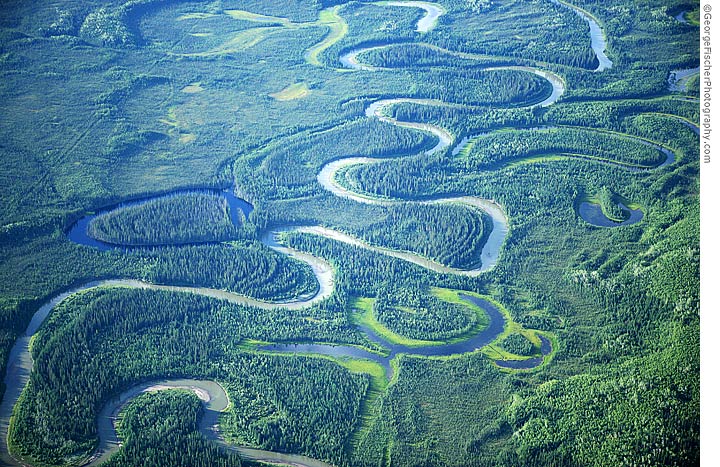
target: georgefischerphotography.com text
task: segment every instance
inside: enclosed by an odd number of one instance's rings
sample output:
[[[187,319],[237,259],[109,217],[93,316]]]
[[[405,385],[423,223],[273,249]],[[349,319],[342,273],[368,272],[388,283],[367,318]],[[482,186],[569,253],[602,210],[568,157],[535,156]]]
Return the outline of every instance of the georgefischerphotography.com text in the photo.
[[[711,159],[711,142],[712,120],[712,114],[711,110],[712,104],[711,98],[712,84],[712,7],[709,3],[703,6],[701,46],[702,52],[702,96],[701,111],[702,115],[701,130],[701,156],[704,163],[710,163]]]

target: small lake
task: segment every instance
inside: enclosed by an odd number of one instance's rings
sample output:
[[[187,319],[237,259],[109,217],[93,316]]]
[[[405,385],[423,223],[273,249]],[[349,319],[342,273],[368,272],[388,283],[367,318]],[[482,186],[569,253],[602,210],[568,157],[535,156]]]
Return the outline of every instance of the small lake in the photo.
[[[635,224],[643,220],[644,214],[642,210],[631,210],[622,204],[620,202],[619,206],[625,211],[630,213],[629,218],[622,222],[617,222],[608,218],[603,212],[600,205],[587,202],[581,202],[578,208],[578,212],[582,219],[591,224],[600,227],[618,227]]]

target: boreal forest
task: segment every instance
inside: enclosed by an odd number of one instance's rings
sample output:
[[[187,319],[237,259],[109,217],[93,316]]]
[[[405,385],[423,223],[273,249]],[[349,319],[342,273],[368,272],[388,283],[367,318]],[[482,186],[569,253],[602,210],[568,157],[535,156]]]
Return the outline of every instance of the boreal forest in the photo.
[[[699,1],[690,0],[3,0],[0,10],[0,290],[0,465],[45,467],[177,467],[289,465],[303,467],[643,467],[700,465],[699,187],[700,157]]]

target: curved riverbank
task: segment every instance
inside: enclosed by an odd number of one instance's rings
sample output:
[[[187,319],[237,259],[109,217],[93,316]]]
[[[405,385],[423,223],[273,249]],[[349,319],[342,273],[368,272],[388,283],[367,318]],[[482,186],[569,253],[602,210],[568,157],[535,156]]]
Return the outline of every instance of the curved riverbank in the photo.
[[[631,209],[620,202],[619,207],[628,214],[628,218],[621,222],[608,218],[603,211],[599,204],[583,201],[578,207],[578,213],[582,219],[592,225],[599,227],[618,227],[630,225],[640,222],[644,216],[642,209]]]
[[[598,63],[598,67],[593,71],[600,72],[612,68],[613,63],[606,54],[607,44],[607,38],[604,31],[600,26],[599,21],[589,12],[581,8],[571,4],[563,0],[550,0],[551,2],[563,7],[570,9],[587,22],[590,28],[591,47],[597,57]]]
[[[118,248],[130,247],[131,246],[119,245],[105,242],[92,237],[88,233],[88,228],[91,222],[99,216],[121,208],[137,206],[152,200],[175,197],[187,194],[212,194],[223,198],[228,204],[228,209],[231,222],[237,227],[241,226],[240,212],[246,220],[254,208],[251,204],[244,200],[235,196],[232,189],[221,190],[207,189],[183,189],[160,195],[143,197],[106,206],[91,214],[86,214],[71,224],[66,234],[71,241],[105,251]],[[172,246],[213,243],[214,242],[189,242],[176,244]]]
[[[538,337],[541,343],[540,350],[541,356],[518,360],[494,360],[494,364],[501,368],[504,368],[510,370],[528,370],[536,368],[542,364],[545,360],[554,350],[550,340],[544,336],[540,335]]]
[[[290,255],[310,263],[320,284],[320,289],[313,297],[301,298],[288,302],[275,303],[265,302],[222,290],[208,288],[156,285],[133,279],[120,279],[93,281],[57,295],[39,308],[33,316],[29,325],[24,334],[17,339],[9,355],[4,383],[6,387],[0,408],[0,445],[0,463],[10,466],[28,465],[17,460],[9,454],[7,442],[13,409],[28,382],[33,366],[33,361],[30,349],[30,341],[53,308],[71,296],[89,290],[104,287],[128,287],[163,291],[192,293],[228,301],[237,304],[257,307],[263,309],[271,309],[279,307],[289,309],[303,309],[329,297],[333,291],[333,281],[332,268],[327,261],[287,247],[280,247]]]
[[[385,355],[370,352],[354,346],[322,344],[273,344],[260,347],[261,350],[273,352],[311,354],[321,354],[333,357],[346,357],[368,359],[380,364],[385,368],[388,381],[393,378],[393,368],[390,362],[400,354],[413,356],[434,357],[444,357],[476,351],[496,339],[505,330],[506,320],[496,305],[489,301],[475,296],[462,294],[461,298],[470,304],[482,309],[488,317],[489,324],[467,339],[442,345],[410,346],[392,343],[378,336],[369,326],[359,326],[369,340],[388,350]]]
[[[409,103],[450,107],[458,107],[468,109],[482,108],[472,105],[448,103],[437,99],[417,98],[393,98],[379,100],[374,102],[366,108],[366,115],[370,117],[374,116],[384,121],[402,126],[433,132],[430,128],[424,128],[416,125],[426,125],[440,130],[451,138],[448,131],[428,124],[421,124],[414,122],[401,122],[383,114],[382,108],[401,103]],[[548,81],[552,87],[551,93],[540,102],[523,106],[528,108],[549,106],[553,104],[564,94],[566,86],[564,80],[556,73],[534,67],[519,65],[507,65],[505,66],[488,66],[484,71],[499,71],[508,70],[521,71],[538,75]],[[339,58],[340,62],[348,69],[359,71],[371,71],[392,70],[392,68],[386,68],[378,67],[361,62],[358,57],[362,53],[392,46],[393,44],[364,47],[348,51]],[[429,47],[435,50],[465,59],[479,61],[485,60],[489,57],[483,55],[452,51],[428,44],[422,43],[415,43],[415,45]],[[412,123],[417,126],[408,126]]]
[[[528,130],[543,131],[557,129],[569,129],[588,132],[593,132],[620,139],[625,139],[652,148],[663,155],[663,159],[655,165],[643,165],[638,163],[626,162],[595,155],[565,152],[551,152],[528,156],[523,156],[509,160],[497,162],[488,165],[494,169],[525,163],[534,163],[545,160],[557,160],[563,158],[585,160],[609,166],[616,167],[632,171],[643,171],[659,169],[673,164],[676,160],[676,155],[674,151],[646,138],[635,135],[597,128],[580,127],[571,125],[549,125],[529,128],[516,128],[520,130]],[[457,156],[470,150],[478,138],[491,134],[492,130],[482,133],[466,136],[453,148],[452,155]],[[699,133],[699,127],[686,120],[670,115],[664,115],[680,121],[697,133]],[[509,128],[501,128],[494,131],[505,131]]]
[[[426,200],[413,201],[422,204],[441,204],[458,203],[483,211],[491,217],[493,223],[493,227],[482,249],[481,256],[481,267],[468,270],[448,267],[414,253],[401,251],[370,245],[349,235],[327,229],[323,229],[312,233],[324,232],[330,238],[370,249],[377,252],[405,260],[439,273],[462,275],[474,277],[492,269],[497,263],[501,249],[509,230],[509,221],[503,209],[494,201],[472,196],[459,196],[455,197],[438,197]],[[321,186],[336,196],[345,198],[362,203],[389,206],[405,203],[408,201],[373,197],[354,192],[350,190],[337,181],[337,174],[340,170],[353,165],[375,163],[385,160],[362,157],[350,157],[331,162],[325,165],[318,174],[317,179]]]
[[[418,21],[416,31],[423,33],[430,31],[437,25],[438,18],[446,13],[445,9],[442,5],[435,3],[420,1],[389,1],[385,2],[379,2],[380,5],[408,7],[418,8],[425,11],[425,15]]]
[[[203,401],[204,407],[203,415],[198,427],[199,431],[206,437],[220,444],[227,450],[239,453],[241,457],[255,461],[274,463],[282,463],[299,467],[334,467],[327,463],[301,455],[286,454],[232,445],[226,442],[220,435],[218,423],[220,414],[230,406],[229,396],[223,387],[213,380],[181,379],[171,379],[169,380],[158,380],[139,384],[128,389],[113,398],[105,404],[98,417],[97,423],[99,440],[98,448],[91,458],[83,465],[89,467],[96,467],[106,461],[121,447],[122,443],[118,436],[115,425],[118,415],[131,400],[143,393],[174,389],[181,389],[190,391]]]
[[[373,329],[365,325],[360,325],[360,328],[370,341],[387,350],[384,354],[374,353],[355,346],[323,344],[273,344],[261,346],[260,350],[279,353],[320,354],[336,358],[346,358],[367,359],[382,365],[386,372],[386,379],[393,380],[393,360],[400,355],[433,358],[449,357],[478,351],[494,341],[507,329],[508,321],[500,306],[492,301],[473,294],[459,292],[458,297],[468,305],[485,313],[488,318],[488,324],[465,338],[454,340],[438,345],[434,344],[422,345],[407,345],[391,342],[378,335]],[[529,359],[507,360],[492,360],[496,365],[511,369],[521,369],[528,370],[540,366],[552,353],[554,349],[547,338],[541,337],[541,350],[542,356]]]
[[[95,281],[56,296],[37,311],[22,338],[18,339],[10,355],[5,381],[7,387],[0,409],[0,435],[6,441],[12,410],[28,380],[33,364],[29,348],[30,339],[53,308],[71,295],[99,287],[131,287],[199,294],[264,309],[276,308],[297,309],[305,308],[329,297],[333,291],[333,268],[327,261],[283,245],[279,239],[283,232],[294,230],[340,239],[338,233],[319,226],[303,227],[288,227],[267,232],[262,238],[263,243],[277,252],[293,257],[310,265],[320,285],[318,292],[312,297],[300,297],[288,302],[265,302],[217,289],[155,285],[128,279]],[[370,339],[390,349],[386,358],[355,347],[308,344],[300,350],[293,348],[269,347],[262,350],[283,351],[300,351],[319,354],[370,358],[383,364],[388,372],[392,372],[391,360],[401,353],[429,357],[441,357],[476,351],[497,337],[505,328],[505,317],[492,302],[470,295],[463,295],[462,299],[484,309],[491,323],[475,335],[461,342],[434,346],[409,348],[385,343],[368,328],[360,328]],[[493,218],[493,230],[482,252],[482,268],[470,271],[463,271],[436,265],[418,263],[430,269],[437,267],[444,274],[477,275],[495,266],[508,229],[508,221],[501,207],[492,201],[470,196],[439,198],[423,202],[429,203],[460,202],[485,211]],[[452,105],[437,100],[397,98],[376,101],[366,109],[366,115],[398,126],[429,132],[438,137],[439,142],[429,153],[442,151],[453,144],[454,136],[444,128],[427,123],[398,121],[383,114],[383,110],[390,105],[409,102],[431,105]],[[337,13],[338,7],[325,10],[317,25],[330,27],[330,33],[318,44],[308,50],[304,58],[312,64],[320,65],[318,57],[325,50],[340,40],[347,33],[347,24]],[[524,66],[487,67],[488,70],[518,70],[537,74],[548,80],[552,86],[551,94],[540,102],[530,104],[525,107],[548,106],[556,102],[565,91],[564,81],[552,72]],[[188,380],[184,382],[149,383],[128,389],[128,400],[143,391],[168,389],[172,387],[187,387],[203,397],[211,404],[213,400],[223,402],[218,396],[214,398],[203,382]],[[328,467],[323,463],[314,463],[301,456],[290,456],[245,448],[229,447],[254,459],[272,462],[289,462],[310,467]],[[427,13],[418,23],[417,29],[421,32],[430,30],[444,11],[439,5],[422,2],[388,2],[396,6],[410,6],[424,9]],[[75,236],[78,231],[87,237],[86,225],[71,228],[70,240],[101,249],[118,248],[105,244],[92,244]],[[26,465],[9,456],[5,442],[0,450],[0,459],[9,465]],[[111,420],[112,415],[123,403],[111,401],[103,420]],[[332,187],[337,169],[326,171],[328,164],[317,177],[325,176]],[[355,200],[370,199],[349,191],[342,195],[338,185],[336,195],[348,197]],[[120,444],[106,429],[107,435],[105,445]],[[419,257],[415,255],[400,258],[410,261]],[[381,250],[364,243],[363,248]],[[92,463],[101,462],[103,452]],[[390,249],[384,254],[400,253]],[[404,200],[393,200],[388,202],[407,202]],[[339,159],[345,163],[351,159]],[[351,242],[358,239],[342,239]],[[210,437],[211,431],[204,430]],[[93,216],[88,216],[88,224]]]
[[[206,436],[217,431],[217,425],[219,414],[229,406],[229,399],[225,390],[216,382],[208,380],[180,379],[158,380],[136,385],[124,391],[106,402],[97,419],[97,426],[99,442],[96,451],[84,465],[90,467],[96,467],[106,461],[120,448],[122,443],[118,436],[115,425],[119,414],[126,405],[133,399],[143,393],[172,389],[184,389],[192,392],[204,402],[204,412],[198,428]]]

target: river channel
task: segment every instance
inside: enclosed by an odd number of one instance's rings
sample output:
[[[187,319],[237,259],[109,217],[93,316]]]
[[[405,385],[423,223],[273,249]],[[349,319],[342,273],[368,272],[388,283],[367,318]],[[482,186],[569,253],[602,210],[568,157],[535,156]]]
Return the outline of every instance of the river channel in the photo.
[[[265,245],[281,254],[291,256],[310,265],[319,283],[318,291],[314,295],[285,302],[266,302],[216,289],[150,284],[131,279],[94,281],[57,295],[37,310],[24,334],[16,342],[11,351],[5,377],[6,390],[0,409],[0,461],[5,465],[18,466],[27,464],[9,456],[7,446],[7,433],[13,408],[28,381],[33,365],[29,347],[31,338],[54,307],[73,294],[100,287],[130,287],[160,290],[190,292],[266,309],[275,308],[299,309],[310,306],[330,296],[334,289],[332,266],[325,260],[283,245],[282,234],[294,230],[356,244],[392,256],[401,253],[410,254],[399,257],[442,273],[476,275],[493,268],[496,263],[509,228],[507,218],[502,208],[493,201],[470,196],[440,198],[422,201],[429,203],[461,203],[488,213],[493,218],[493,230],[482,252],[482,267],[471,271],[456,270],[436,264],[423,263],[420,256],[369,245],[346,234],[321,226],[287,226],[266,232],[261,240]],[[380,338],[369,328],[361,326],[361,330],[370,340],[389,350],[385,356],[349,346],[313,344],[286,345],[276,344],[260,347],[267,352],[299,352],[370,359],[383,365],[388,376],[392,376],[391,360],[401,354],[429,357],[440,357],[476,351],[494,340],[505,328],[505,319],[494,304],[481,298],[463,294],[462,299],[481,307],[489,317],[489,325],[461,342],[423,347],[408,347],[392,344]],[[112,423],[114,415],[132,398],[143,392],[177,388],[192,390],[207,404],[200,430],[209,438],[223,442],[216,428],[218,414],[228,406],[227,394],[216,382],[199,380],[170,380],[145,383],[129,388],[107,403],[98,419],[101,442],[91,465],[98,465],[120,445]],[[404,102],[411,102],[432,105],[454,105],[426,99],[396,98],[376,101],[367,107],[366,115],[388,123],[431,133],[438,137],[439,143],[430,152],[443,150],[454,143],[455,137],[442,127],[420,122],[401,122],[386,116],[383,112],[388,106]],[[371,202],[380,204],[406,202],[406,200],[380,200],[349,191],[335,180],[338,170],[352,164],[378,162],[371,159],[358,160],[339,155],[338,160],[323,167],[318,176],[319,183],[333,194],[353,199],[359,202]],[[107,208],[79,219],[67,233],[70,241],[100,250],[127,249],[134,247],[109,245],[92,238],[87,234],[87,227],[97,215],[119,207],[146,202],[150,197]],[[270,462],[283,462],[304,467],[330,467],[325,463],[302,456],[282,454],[234,446],[227,446],[248,458]],[[575,11],[590,24],[592,47],[599,60],[598,72],[610,68],[613,64],[605,54],[606,40],[603,31],[591,15],[560,0],[550,0]],[[564,80],[554,73],[536,68],[519,66],[490,67],[488,70],[519,70],[537,74],[550,82],[553,91],[543,100],[526,107],[547,106],[556,102],[565,91]],[[417,23],[417,32],[427,32],[434,27],[445,10],[441,5],[428,2],[408,1],[390,1],[385,5],[421,8],[427,13]],[[541,357],[515,361],[495,361],[498,366],[517,369],[530,368],[540,365],[552,350],[549,340],[541,336]],[[229,191],[201,190],[214,192],[228,201],[232,222],[239,225],[241,211],[246,217],[253,207]],[[357,57],[365,48],[344,55],[341,60],[346,67],[358,70],[375,70],[370,66],[359,63]],[[480,57],[470,54],[454,53],[465,58]]]

